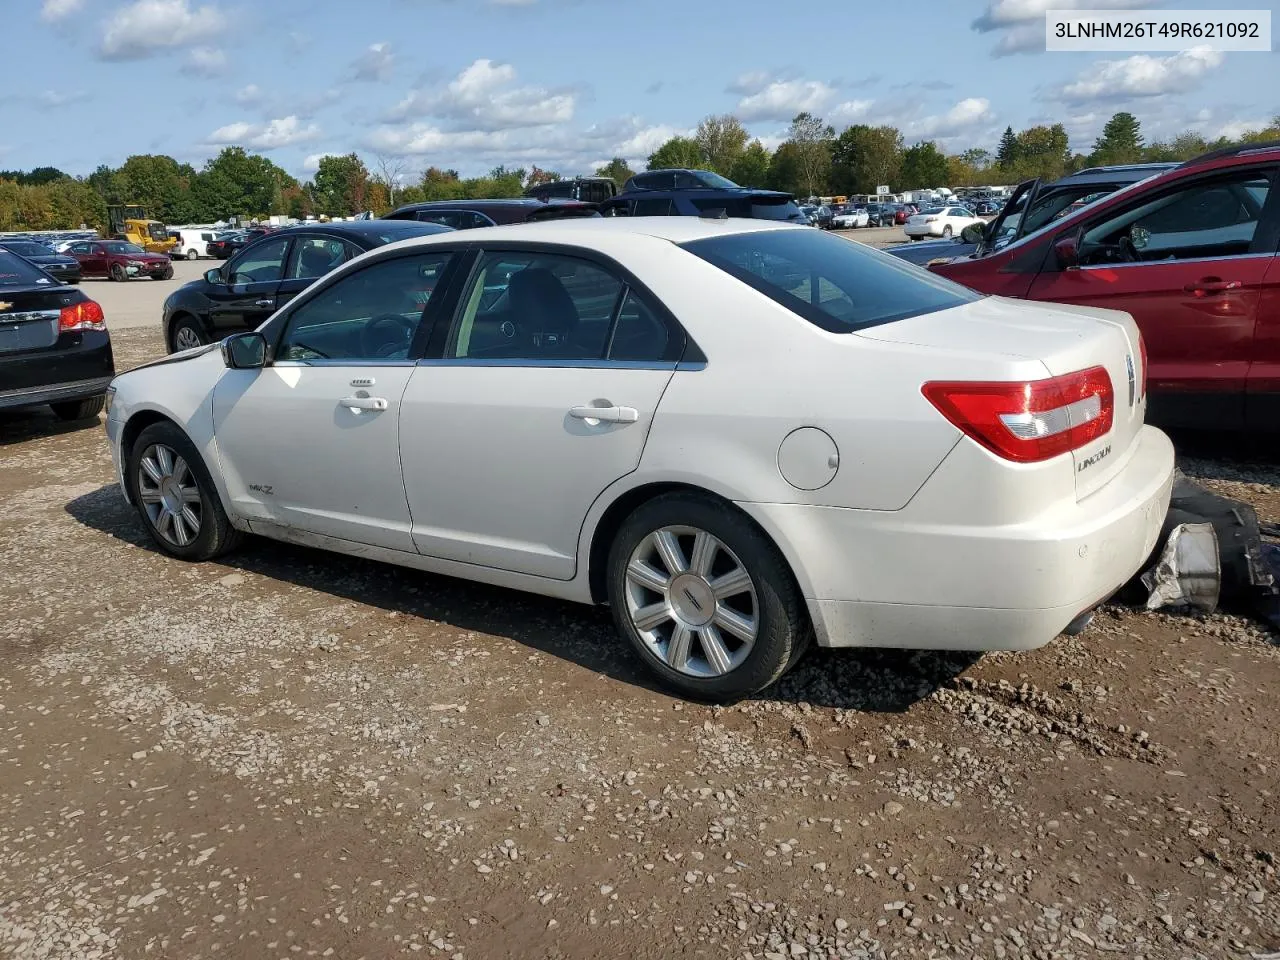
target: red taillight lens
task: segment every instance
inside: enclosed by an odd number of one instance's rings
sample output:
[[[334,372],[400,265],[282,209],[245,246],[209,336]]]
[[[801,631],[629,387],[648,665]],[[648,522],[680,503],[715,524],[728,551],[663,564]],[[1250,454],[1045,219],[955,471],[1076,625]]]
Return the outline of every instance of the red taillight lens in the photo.
[[[1139,386],[1138,399],[1145,397],[1147,391],[1148,375],[1148,355],[1144,337],[1139,331],[1139,349],[1141,368],[1139,378]]]
[[[59,331],[94,330],[106,330],[105,317],[101,307],[97,302],[89,300],[64,307],[60,310],[59,325]]]
[[[1076,449],[1107,434],[1112,428],[1115,396],[1107,370],[1100,366],[1050,379],[1022,382],[929,382],[922,387],[923,395],[951,422],[971,438],[1002,458],[1022,463],[1042,461]]]

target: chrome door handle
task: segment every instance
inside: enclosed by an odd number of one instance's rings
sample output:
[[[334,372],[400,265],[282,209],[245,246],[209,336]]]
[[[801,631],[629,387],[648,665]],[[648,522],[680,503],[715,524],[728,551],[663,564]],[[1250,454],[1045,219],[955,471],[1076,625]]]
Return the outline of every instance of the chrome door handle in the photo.
[[[572,407],[569,412],[570,416],[591,423],[607,422],[612,423],[632,423],[638,421],[638,412],[635,408],[623,406],[595,406],[586,405]]]
[[[339,404],[358,414],[365,410],[374,411],[384,411],[388,409],[388,400],[378,397],[367,397],[352,396],[341,399]]]
[[[269,307],[274,306],[276,300],[267,298],[269,299],[259,299],[255,301],[255,306],[262,307]]]

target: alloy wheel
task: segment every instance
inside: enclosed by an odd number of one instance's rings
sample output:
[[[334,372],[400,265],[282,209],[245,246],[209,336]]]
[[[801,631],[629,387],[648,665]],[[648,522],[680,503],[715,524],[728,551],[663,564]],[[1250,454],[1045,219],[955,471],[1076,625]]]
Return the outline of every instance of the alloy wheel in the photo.
[[[183,325],[174,333],[174,343],[177,350],[186,350],[204,345],[196,331],[189,326]]]
[[[760,627],[760,609],[752,577],[742,562],[722,541],[706,531],[691,526],[667,526],[651,532],[634,548],[626,567],[626,609],[632,625],[651,653],[673,670],[692,677],[706,678],[722,676],[742,664],[754,646]]]
[[[175,546],[184,547],[190,544],[199,534],[203,517],[203,503],[195,477],[186,461],[169,446],[154,443],[145,450],[139,462],[137,481],[138,494],[148,519],[161,538]]]

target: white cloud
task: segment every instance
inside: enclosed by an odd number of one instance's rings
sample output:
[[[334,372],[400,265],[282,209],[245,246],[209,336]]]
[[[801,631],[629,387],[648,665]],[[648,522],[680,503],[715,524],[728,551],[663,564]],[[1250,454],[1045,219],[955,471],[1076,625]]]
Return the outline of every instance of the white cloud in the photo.
[[[302,168],[305,173],[312,174],[316,172],[319,168],[320,161],[325,157],[340,156],[340,154],[333,152],[323,152],[306,156],[303,162]]]
[[[1224,54],[1206,47],[1197,47],[1166,57],[1138,54],[1122,60],[1101,60],[1079,75],[1075,81],[1065,85],[1052,95],[1056,98],[1073,104],[1098,100],[1121,99],[1158,96],[1171,93],[1184,93],[1194,88],[1203,77],[1224,62]]]
[[[1045,51],[1045,15],[1048,10],[1095,9],[1136,9],[1155,5],[1160,0],[989,0],[983,13],[972,22],[972,29],[982,33],[997,31],[1004,33],[990,53],[994,58],[1016,54]]]
[[[116,12],[106,23],[100,49],[101,57],[110,60],[130,60],[146,58],[161,50],[186,46],[210,39],[222,32],[226,24],[223,14],[211,3],[201,7],[191,7],[189,0],[135,0]]]
[[[869,99],[860,99],[839,103],[828,112],[826,118],[838,129],[866,119],[874,105],[874,101]]]
[[[241,105],[253,105],[259,103],[263,98],[263,94],[260,88],[254,84],[248,84],[237,91],[234,96],[235,102]]]
[[[195,73],[206,76],[216,76],[221,74],[227,66],[227,58],[225,53],[222,49],[207,47],[195,47],[190,51],[185,59],[185,64],[188,69]]]
[[[1225,138],[1232,141],[1240,139],[1244,134],[1264,129],[1271,125],[1271,121],[1266,118],[1260,118],[1246,121],[1236,120],[1226,122],[1210,130],[1206,135],[1206,139],[1213,140],[1220,138]]]
[[[77,13],[82,9],[84,0],[43,0],[40,13],[41,19],[47,22],[57,22],[65,19]]]
[[[835,95],[835,89],[823,81],[775,77],[764,73],[757,72],[740,76],[730,89],[742,94],[734,112],[744,122],[767,120],[790,120],[799,112],[821,113]]]
[[[494,131],[514,127],[530,127],[568,123],[574,118],[576,95],[564,90],[556,91],[534,86],[520,87],[512,86],[518,76],[511,64],[498,64],[488,59],[478,59],[440,90],[412,90],[387,116],[388,121],[401,121],[417,117],[434,117],[468,129]]]
[[[45,108],[56,108],[68,105],[88,99],[88,94],[82,90],[63,92],[52,90],[46,90],[37,96],[36,101]]]
[[[385,82],[390,79],[395,58],[389,43],[379,42],[371,45],[351,63],[351,78],[356,81]]]
[[[984,98],[966,98],[957,103],[945,113],[927,116],[905,124],[903,132],[909,137],[920,139],[938,138],[944,139],[971,132],[994,122],[995,117],[990,108],[990,101]]]
[[[205,139],[211,146],[238,145],[261,150],[269,150],[313,141],[321,135],[320,128],[315,124],[303,124],[295,114],[285,117],[271,120],[264,124],[254,124],[242,121],[229,124],[217,129]]]

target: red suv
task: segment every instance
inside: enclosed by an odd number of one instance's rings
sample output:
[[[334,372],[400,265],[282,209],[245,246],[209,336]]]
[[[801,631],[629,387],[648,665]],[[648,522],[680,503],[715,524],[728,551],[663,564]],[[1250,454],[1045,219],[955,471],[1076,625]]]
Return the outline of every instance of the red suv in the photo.
[[[1163,426],[1280,431],[1280,152],[1280,142],[1219,149],[1121,190],[1046,225],[995,252],[985,253],[980,246],[973,257],[929,265],[929,269],[984,293],[1121,310],[1131,314],[1141,329],[1148,357],[1149,421]]]

